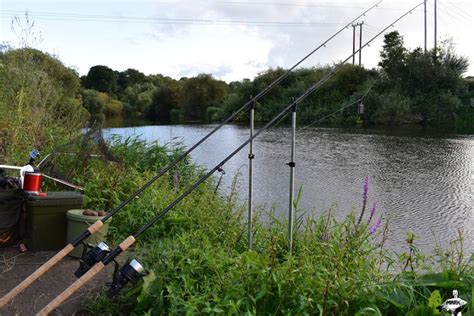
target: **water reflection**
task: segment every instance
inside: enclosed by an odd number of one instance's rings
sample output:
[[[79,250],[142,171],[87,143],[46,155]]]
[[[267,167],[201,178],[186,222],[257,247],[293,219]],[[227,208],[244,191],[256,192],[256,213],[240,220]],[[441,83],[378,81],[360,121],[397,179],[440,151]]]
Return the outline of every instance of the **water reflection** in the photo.
[[[421,131],[393,130],[389,131],[322,128],[306,128],[298,131],[296,157],[296,187],[302,187],[303,192],[300,207],[304,209],[314,209],[318,212],[326,212],[335,201],[338,206],[337,215],[341,217],[353,210],[359,211],[362,203],[362,182],[367,175],[370,180],[369,202],[378,204],[379,213],[385,220],[391,219],[390,246],[394,250],[403,249],[406,232],[411,231],[420,237],[418,243],[422,249],[432,249],[435,242],[444,246],[457,235],[457,229],[463,229],[466,237],[466,250],[474,251],[474,186],[474,136],[446,135]],[[287,214],[289,175],[289,167],[285,165],[289,161],[290,149],[290,128],[278,127],[262,134],[255,142],[254,179],[254,202],[260,204],[275,204],[279,213],[283,216]],[[138,135],[147,140],[158,140],[163,143],[182,141],[184,145],[191,146],[213,129],[214,125],[179,125],[175,126],[145,126],[125,128],[113,128],[106,130],[106,134]],[[229,124],[192,153],[193,160],[211,169],[248,138],[248,128]],[[224,167],[228,175],[224,177],[224,187],[228,188],[232,181],[232,176],[241,171],[241,191],[243,200],[247,197],[247,150],[234,156]]]

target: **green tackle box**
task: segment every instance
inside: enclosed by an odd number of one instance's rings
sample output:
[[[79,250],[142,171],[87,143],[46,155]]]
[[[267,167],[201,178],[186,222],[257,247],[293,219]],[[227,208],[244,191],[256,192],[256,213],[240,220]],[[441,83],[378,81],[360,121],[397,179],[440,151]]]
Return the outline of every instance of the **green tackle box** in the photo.
[[[27,235],[25,242],[29,250],[33,251],[46,250],[57,250],[63,248],[66,243],[67,220],[66,215],[67,211],[71,209],[78,209],[82,208],[83,202],[83,194],[72,191],[62,191],[60,192],[47,192],[46,196],[36,195],[28,195],[26,202],[27,230]]]

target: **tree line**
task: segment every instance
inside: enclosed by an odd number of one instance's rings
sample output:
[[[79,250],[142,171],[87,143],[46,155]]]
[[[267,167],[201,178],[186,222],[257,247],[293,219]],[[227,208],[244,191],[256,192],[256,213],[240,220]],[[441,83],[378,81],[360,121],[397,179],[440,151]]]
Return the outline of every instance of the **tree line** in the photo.
[[[469,65],[467,59],[456,55],[451,44],[447,41],[438,49],[425,52],[420,48],[409,50],[404,46],[403,39],[396,30],[385,35],[384,44],[377,69],[368,69],[348,64],[342,66],[341,70],[306,100],[301,104],[299,118],[303,122],[318,122],[337,125],[370,124],[421,124],[425,125],[454,124],[465,127],[474,125],[473,113],[474,78],[462,78]],[[86,76],[81,77],[83,104],[93,117],[121,115],[146,118],[151,121],[167,123],[190,122],[218,122],[229,115],[286,71],[281,68],[269,69],[259,74],[252,80],[246,79],[229,83],[219,80],[208,74],[202,74],[189,78],[185,77],[178,80],[162,75],[146,75],[133,68],[118,72],[100,64],[91,68]],[[306,89],[332,71],[339,64],[295,70],[279,85],[257,103],[256,121],[268,121],[295,97],[301,95]],[[363,116],[358,112],[360,102],[364,109]],[[244,114],[240,120],[248,119]]]
[[[91,121],[102,121],[108,117],[118,116],[143,118],[153,122],[166,123],[195,122],[219,122],[261,91],[287,70],[281,68],[269,69],[259,74],[252,80],[246,79],[229,83],[219,80],[208,74],[200,74],[194,77],[175,79],[159,74],[147,75],[135,69],[117,71],[102,65],[91,67],[86,76],[79,77],[75,71],[64,66],[55,56],[30,48],[0,50],[3,78],[1,107],[9,108],[16,103],[24,107],[28,102],[32,111],[39,113],[34,104],[41,103],[45,111],[54,111],[62,119],[69,110],[80,113],[81,118],[88,113]],[[377,69],[368,69],[348,64],[343,65],[337,73],[301,104],[298,116],[302,123],[318,122],[322,124],[343,125],[365,124],[382,125],[400,124],[453,125],[463,128],[474,128],[474,77],[462,78],[468,67],[468,60],[455,54],[453,47],[447,42],[436,50],[425,52],[419,48],[410,50],[405,47],[401,36],[397,31],[386,34]],[[256,121],[268,121],[295,97],[299,96],[309,87],[334,69],[338,64],[319,67],[301,68],[292,72],[283,81],[257,102]],[[361,103],[365,106],[363,116],[357,110]],[[244,114],[238,118],[244,122],[248,117]]]

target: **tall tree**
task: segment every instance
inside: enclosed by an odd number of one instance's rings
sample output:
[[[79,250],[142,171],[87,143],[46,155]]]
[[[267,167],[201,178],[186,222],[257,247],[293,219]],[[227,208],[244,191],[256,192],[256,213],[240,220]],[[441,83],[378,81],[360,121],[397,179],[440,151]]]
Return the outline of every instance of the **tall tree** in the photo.
[[[224,99],[227,94],[227,85],[225,82],[214,79],[210,74],[200,74],[196,77],[182,80],[184,83],[185,101],[184,105],[185,117],[191,120],[201,120],[205,119],[206,109],[209,107],[221,107]]]
[[[183,97],[182,88],[179,82],[171,81],[164,85],[160,88],[156,89],[153,95],[151,103],[148,110],[147,117],[152,120],[156,121],[165,122],[170,122],[170,111],[174,109],[179,109],[183,102]]]
[[[386,34],[385,33],[384,40],[383,50],[380,52],[381,60],[378,65],[382,68],[389,77],[395,80],[399,80],[401,75],[406,57],[407,51],[404,46],[403,38],[398,31],[394,31]]]
[[[91,67],[85,79],[85,88],[92,89],[109,94],[111,96],[115,94],[117,90],[117,76],[114,71],[110,68],[106,66],[100,65],[95,66]]]
[[[118,87],[122,90],[124,90],[129,86],[136,84],[140,84],[145,82],[146,80],[146,76],[141,72],[135,69],[129,68],[126,70],[118,73],[117,79],[117,83]]]

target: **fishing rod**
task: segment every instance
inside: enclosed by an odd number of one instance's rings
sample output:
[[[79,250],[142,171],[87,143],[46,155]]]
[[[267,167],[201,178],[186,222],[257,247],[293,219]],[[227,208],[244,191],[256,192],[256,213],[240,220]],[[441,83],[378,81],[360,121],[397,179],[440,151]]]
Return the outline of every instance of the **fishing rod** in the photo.
[[[285,79],[297,67],[339,34],[357,20],[378,6],[383,0],[379,1],[347,24],[335,33],[329,38],[301,59],[283,74],[276,79],[254,97],[253,97],[231,115],[195,144],[169,164],[128,198],[119,205],[110,211],[101,219],[96,222],[74,240],[65,247],[12,290],[0,299],[0,309],[4,306],[41,276],[55,265],[78,245],[82,243],[85,239],[99,230],[108,219],[131,202],[134,198],[140,194],[162,176],[191,153],[195,149],[226,124],[233,120],[238,115],[268,93],[275,86]]]
[[[206,174],[199,179],[191,186],[147,223],[120,243],[120,245],[110,252],[105,251],[101,255],[102,259],[95,264],[77,280],[40,311],[37,315],[47,315],[104,268],[108,264],[112,262],[116,263],[113,281],[109,288],[108,295],[112,296],[118,293],[128,282],[135,283],[143,276],[144,267],[138,260],[134,259],[120,268],[115,260],[116,257],[133,245],[137,238],[167,214],[170,210],[219,169],[241,150],[260,134],[282,118],[291,110],[335,75],[352,56],[356,54],[378,37],[384,32],[424,3],[421,2],[391,23],[362,46],[321,79],[315,83],[302,94],[291,102],[277,115],[243,143],[229,155]]]

